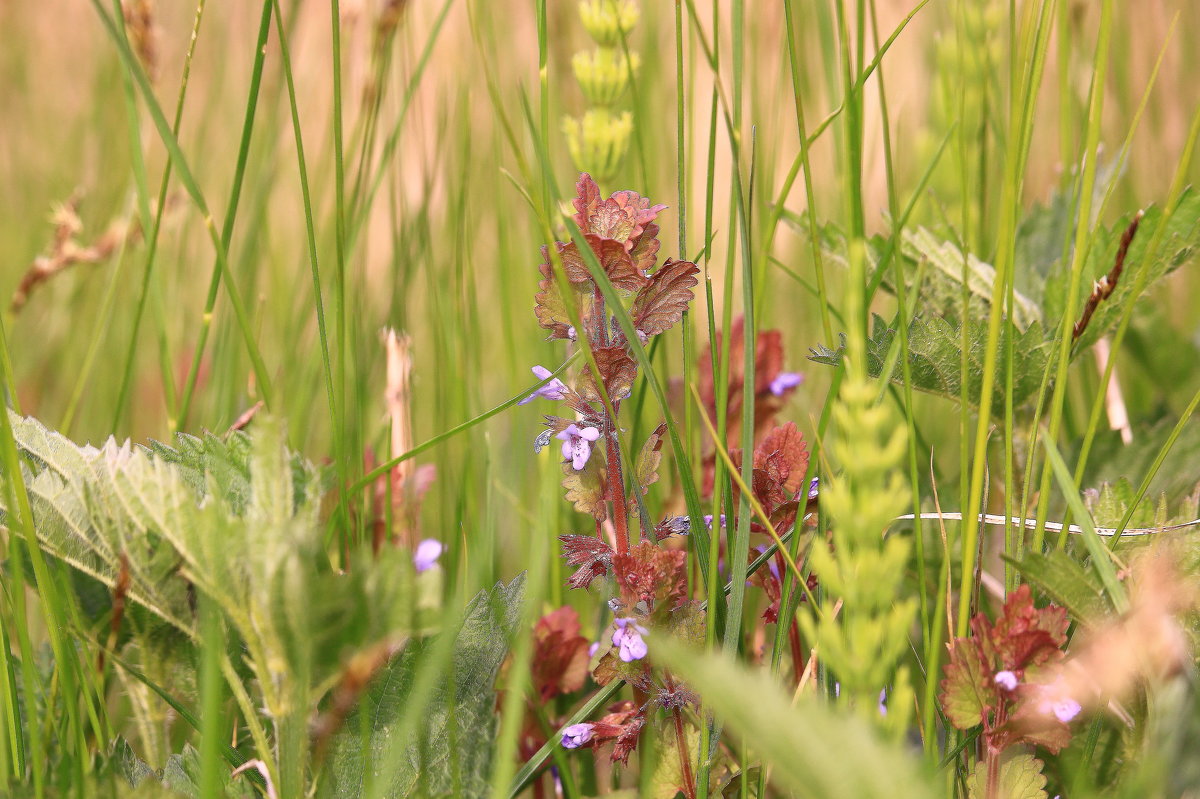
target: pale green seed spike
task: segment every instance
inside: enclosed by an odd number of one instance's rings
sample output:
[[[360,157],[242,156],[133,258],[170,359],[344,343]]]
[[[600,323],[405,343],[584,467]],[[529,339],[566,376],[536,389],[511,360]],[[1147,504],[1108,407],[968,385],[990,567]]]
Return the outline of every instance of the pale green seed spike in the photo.
[[[622,41],[639,21],[640,10],[636,0],[582,0],[579,5],[579,13],[583,24],[589,35],[603,47],[619,47]]]
[[[616,114],[604,108],[588,110],[582,118],[566,117],[563,121],[563,129],[573,161],[577,169],[588,172],[602,183],[614,176],[627,150],[633,127],[632,113],[627,111]]]
[[[576,78],[589,102],[596,106],[612,106],[625,94],[640,64],[640,57],[633,52],[627,56],[623,51],[606,47],[600,47],[590,51],[582,51],[575,54],[572,61],[573,70]]]

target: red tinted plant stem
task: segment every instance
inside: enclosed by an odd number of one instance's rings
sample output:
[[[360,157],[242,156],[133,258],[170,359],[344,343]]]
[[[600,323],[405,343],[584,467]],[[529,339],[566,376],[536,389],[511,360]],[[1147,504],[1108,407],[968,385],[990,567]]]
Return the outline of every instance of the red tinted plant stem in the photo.
[[[610,343],[606,312],[606,307],[603,295],[599,287],[595,287],[593,298],[593,315],[596,328],[599,338],[600,345],[604,347],[609,347]]]
[[[691,766],[681,711],[676,707],[673,711],[673,717],[677,741],[677,745],[684,785],[684,792],[688,799],[696,799],[696,788]]]
[[[1006,702],[1002,700],[996,712],[994,721],[990,728],[985,725],[985,736],[986,784],[985,795],[986,799],[999,799],[1000,756],[1003,751],[998,747],[994,746],[992,742],[991,731],[1002,726],[1006,720]]]
[[[624,488],[623,472],[617,438],[615,419],[608,417],[606,412],[604,436],[606,444],[609,496],[613,506],[614,523],[616,528],[617,550],[620,555],[628,552],[630,545],[628,526],[628,510]],[[619,402],[613,402],[614,415],[619,413]]]
[[[798,685],[803,673],[804,668],[803,651],[801,645],[799,629],[797,623],[794,618],[790,623],[789,630],[789,641],[794,663],[794,675],[795,685]]]

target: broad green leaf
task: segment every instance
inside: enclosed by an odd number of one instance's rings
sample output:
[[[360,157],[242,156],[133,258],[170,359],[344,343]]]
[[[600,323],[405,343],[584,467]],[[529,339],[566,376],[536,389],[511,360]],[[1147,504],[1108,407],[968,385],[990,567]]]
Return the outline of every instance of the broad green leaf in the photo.
[[[1037,586],[1056,603],[1066,608],[1074,619],[1088,626],[1094,626],[1113,613],[1113,607],[1099,582],[1077,560],[1061,550],[1054,550],[1047,554],[1028,552],[1023,560],[1009,559],[1025,579]]]
[[[163,769],[161,780],[162,784],[176,795],[196,799],[200,799],[200,791],[199,787],[201,768],[198,751],[188,743],[180,753],[170,755]],[[239,775],[238,777],[226,777],[223,796],[233,799],[251,799],[257,795],[248,776]]]
[[[1146,209],[1137,233],[1129,248],[1123,272],[1112,295],[1099,304],[1088,326],[1076,344],[1076,353],[1086,349],[1118,323],[1127,303],[1140,299],[1133,293],[1140,278],[1148,289],[1162,278],[1192,259],[1200,242],[1200,193],[1187,188],[1183,193],[1175,210],[1166,221],[1166,228],[1160,245],[1150,258],[1148,250],[1163,216],[1162,208],[1152,206]],[[1098,230],[1092,243],[1084,273],[1085,280],[1076,307],[1080,308],[1092,289],[1091,282],[1105,275],[1112,269],[1121,237],[1130,222],[1130,215],[1110,227]],[[1048,284],[1045,308],[1048,319],[1058,319],[1052,312],[1065,306],[1065,291],[1060,289],[1055,297]]]
[[[1107,482],[1116,484],[1123,476],[1138,480],[1147,473],[1174,428],[1177,418],[1165,418],[1152,424],[1133,426],[1133,443],[1125,445],[1116,432],[1103,431],[1096,436],[1082,484],[1095,486]],[[1190,494],[1195,488],[1198,477],[1196,466],[1200,461],[1200,423],[1193,423],[1185,427],[1174,443],[1150,485],[1146,496],[1155,497],[1165,493],[1169,500],[1176,500]],[[1179,520],[1187,521],[1197,516]]]
[[[659,425],[651,434],[643,445],[636,460],[634,468],[634,482],[641,494],[645,494],[649,486],[658,480],[658,470],[662,457],[662,447],[666,432],[666,423]]]
[[[603,521],[607,515],[605,500],[605,470],[602,457],[597,454],[590,457],[582,470],[575,470],[571,462],[562,463],[563,476],[562,485],[566,490],[565,499],[573,503],[576,511],[592,515],[599,521]]]
[[[667,640],[656,642],[654,654],[704,698],[704,710],[715,713],[722,723],[762,759],[763,766],[770,769],[770,781],[782,789],[810,799],[872,799],[906,799],[936,795],[916,753],[881,740],[877,732],[861,718],[842,713],[813,697],[803,697],[794,703],[791,695],[765,671],[751,669],[717,654],[702,654]]]
[[[21,418],[9,412],[18,449],[24,460],[25,481],[29,490],[37,534],[44,551],[112,589],[126,567],[131,581],[127,597],[188,635],[194,634],[189,579],[226,591],[230,602],[245,601],[234,589],[263,574],[251,568],[273,539],[276,553],[292,539],[279,525],[302,516],[319,537],[316,519],[317,474],[314,468],[283,448],[281,434],[260,436],[274,452],[270,464],[255,475],[264,494],[271,485],[288,500],[270,525],[259,513],[252,532],[240,517],[252,506],[251,446],[247,437],[236,433],[227,443],[211,435],[203,439],[180,435],[177,449],[155,442],[149,447],[119,445],[111,438],[101,447],[79,446],[31,418]],[[274,429],[265,417],[257,423],[260,428]],[[274,539],[264,534],[274,529]],[[242,534],[231,535],[239,526]]]
[[[1044,799],[1048,796],[1045,790],[1046,778],[1042,772],[1043,762],[1027,753],[1018,753],[1008,757],[1003,757],[999,767],[997,791],[991,795],[987,792],[987,776],[985,764],[981,760],[968,781],[968,794],[971,799]]]
[[[672,799],[682,792],[686,796],[684,778],[679,753],[677,738],[673,724],[669,718],[666,723],[659,728],[658,735],[659,746],[656,752],[658,760],[651,782],[651,790],[648,795],[654,799]],[[685,729],[685,744],[693,778],[696,771],[700,740],[699,731],[688,725]]]
[[[956,400],[960,399],[962,337],[960,328],[939,316],[913,318],[908,330],[912,388]],[[1015,351],[1013,397],[1014,405],[1019,406],[1034,396],[1038,390],[1052,350],[1052,343],[1044,340],[1041,325],[1035,322],[1024,332],[1016,332],[1014,342]],[[968,400],[972,407],[979,407],[987,332],[985,322],[968,322]],[[874,315],[872,337],[868,342],[868,370],[872,377],[879,377],[884,367],[889,349],[897,334],[881,317]],[[992,405],[992,413],[1001,413],[1005,405],[1005,383],[1003,359],[997,359]],[[812,361],[834,366],[840,365],[845,346],[833,350],[822,347],[810,356]],[[1015,331],[1010,324],[1002,324],[999,342],[1001,352],[1006,346],[1006,337]],[[903,366],[898,362],[889,377],[895,383],[903,383]]]
[[[963,285],[965,265],[969,319],[977,321],[987,319],[996,269],[972,254],[965,254],[957,244],[943,239],[924,227],[900,231],[899,255],[907,291],[912,299],[912,291],[920,289],[914,304],[928,315],[941,317],[956,324],[962,316]],[[844,267],[847,263],[847,246],[845,233],[833,223],[826,223],[818,229],[819,242],[828,260]],[[1014,294],[1014,318],[1019,329],[1024,330],[1034,323],[1042,320],[1041,311],[1036,302],[1017,290]],[[873,273],[878,269],[888,251],[889,239],[878,235],[867,240],[866,255],[868,270]],[[880,277],[880,286],[893,295],[897,292],[891,267],[884,263],[887,268]],[[805,234],[809,234],[808,217],[791,216],[789,220]],[[915,285],[920,262],[927,265],[921,285]]]
[[[496,724],[494,684],[510,640],[519,623],[524,584],[524,575],[476,596],[468,606],[460,628],[442,634],[455,636],[451,661],[431,697],[413,697],[415,675],[426,657],[436,650],[436,642],[430,639],[411,643],[401,656],[379,673],[332,741],[320,796],[341,799],[362,796],[386,758],[400,758],[389,764],[393,778],[383,794],[390,797],[423,796],[474,797],[488,795]],[[414,705],[423,709],[410,728],[412,736],[402,740],[404,724]]]
[[[985,713],[997,704],[997,689],[988,680],[989,669],[983,658],[976,641],[968,638],[957,638],[951,643],[949,660],[944,667],[945,679],[941,682],[939,700],[947,719],[960,730],[968,730],[980,724]]]
[[[134,752],[127,740],[122,736],[118,735],[112,745],[111,759],[116,771],[125,779],[132,788],[136,788],[143,782],[147,780],[157,780],[157,773]]]

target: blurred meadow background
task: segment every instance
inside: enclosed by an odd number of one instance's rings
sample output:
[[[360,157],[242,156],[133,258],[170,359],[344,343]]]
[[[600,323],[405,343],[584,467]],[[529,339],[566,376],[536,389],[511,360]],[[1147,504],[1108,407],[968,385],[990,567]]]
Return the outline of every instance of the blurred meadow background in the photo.
[[[575,2],[552,0],[377,0],[165,3],[152,0],[0,2],[0,292],[6,401],[77,443],[172,441],[175,433],[224,433],[249,411],[283,421],[286,446],[323,469],[328,506],[340,503],[339,486],[357,486],[340,509],[322,514],[325,552],[344,566],[356,541],[371,539],[372,505],[363,478],[380,464],[429,442],[404,468],[433,482],[403,523],[387,518],[406,548],[431,537],[445,544],[437,593],[455,613],[479,590],[528,572],[521,630],[552,608],[573,604],[592,640],[605,628],[595,596],[567,591],[556,536],[594,528],[561,499],[558,445],[533,453],[542,418],[533,405],[479,416],[530,391],[532,365],[557,368],[564,358],[533,316],[540,246],[564,237],[560,198],[572,196],[579,171],[592,171],[605,193],[628,188],[669,206],[658,218],[663,255],[695,261],[703,273],[691,314],[650,350],[697,473],[708,436],[689,397],[712,333],[752,308],[757,330],[779,330],[785,369],[805,376],[778,414],[800,428],[824,480],[823,424],[840,368],[807,360],[857,319],[838,245],[809,241],[810,220],[882,238],[923,227],[992,264],[1034,208],[1065,204],[1050,247],[1069,254],[1080,205],[1090,213],[1084,230],[1111,228],[1200,176],[1190,151],[1199,98],[1200,5],[1190,1],[1122,2],[964,0],[646,1],[623,43],[639,66],[613,108],[631,113],[623,158],[573,157],[566,123],[596,106],[581,90],[571,59],[593,47]],[[1085,437],[1096,442],[1074,478],[1077,490],[1153,474],[1148,496],[1176,503],[1200,480],[1200,438],[1184,429],[1168,459],[1150,467],[1172,427],[1190,416],[1200,384],[1200,274],[1188,263],[1148,288],[1114,353],[1116,394],[1098,423],[1090,414],[1104,387],[1092,353],[1071,361],[1068,381],[1053,384],[1054,439],[1073,468]],[[911,422],[914,512],[950,509],[1004,512],[1007,497],[1063,518],[1069,502],[1050,477],[1023,498],[1005,490],[1005,468],[1040,460],[1002,433],[1030,425],[1028,415],[1006,425],[1001,400],[982,449],[976,409],[948,397],[896,388],[883,399],[897,423]],[[87,689],[113,703],[105,729],[125,735],[152,768],[198,734],[167,713],[138,728],[120,692],[101,678]],[[928,561],[909,568],[912,585],[948,567],[958,588],[962,531],[948,522],[947,565],[935,530],[925,528]],[[684,514],[685,498],[669,446],[661,482],[646,500],[651,520]],[[28,650],[16,632],[12,572],[5,573],[10,670],[54,635],[35,620]],[[636,444],[658,424],[662,410],[640,383],[624,424]],[[489,777],[501,796],[522,763],[511,720]],[[994,553],[1020,555],[997,528],[985,534],[984,568],[1012,588],[1018,578]],[[49,795],[93,795],[82,764],[35,786]],[[4,785],[16,794],[35,791],[29,773],[8,762]],[[79,765],[105,746],[82,735],[64,758]],[[877,292],[868,307],[889,321],[900,312],[894,293]],[[770,661],[762,630],[744,643],[745,660]],[[183,679],[171,690],[195,703],[214,695]],[[950,617],[913,656],[942,648]],[[53,689],[38,724],[55,730]],[[29,588],[29,620],[40,619],[39,594]],[[989,460],[982,492],[970,472]],[[1027,121],[1012,124],[1019,94]],[[1112,264],[1081,277],[1085,288]]]
[[[530,314],[541,236],[522,190],[536,197],[542,179],[568,194],[576,177],[560,120],[588,108],[570,68],[572,55],[590,45],[573,3],[546,3],[544,56],[540,56],[537,5],[501,3],[341,3],[342,243],[339,254],[334,71],[328,7],[302,3],[282,7],[304,150],[329,346],[343,430],[334,430],[326,391],[296,146],[278,34],[268,33],[255,106],[247,113],[262,12],[251,4],[204,7],[190,60],[197,8],[181,4],[128,3],[132,40],[168,122],[179,112],[178,141],[219,231],[229,227],[229,265],[275,394],[271,409],[288,420],[290,444],[311,457],[342,457],[353,472],[368,447],[382,458],[389,446],[382,329],[394,327],[412,338],[411,443],[420,443],[509,398],[529,382],[528,366],[554,359]],[[218,289],[204,348],[200,349],[216,258],[203,215],[172,175],[153,259],[140,235],[96,264],[77,265],[39,286],[21,310],[5,317],[19,407],[79,441],[162,438],[175,431],[225,430],[262,396],[230,298]],[[96,12],[89,5],[4,3],[1,91],[8,121],[0,138],[0,230],[6,299],[37,256],[53,249],[55,209],[77,197],[80,246],[156,212],[168,154]],[[895,197],[905,206],[947,135],[951,135],[909,217],[914,224],[952,224],[985,260],[996,244],[1008,69],[1006,3],[933,3],[921,9],[882,60]],[[795,96],[813,129],[842,104],[834,9],[825,3],[793,6],[799,87],[794,91],[783,4],[746,3],[736,39],[729,2],[716,10],[718,56],[728,100],[740,99],[743,159],[756,159],[751,214],[760,248],[760,327],[781,329],[790,368],[807,373],[788,415],[807,431],[829,386],[830,372],[804,363],[808,348],[823,342],[811,249],[799,228],[780,223],[761,241],[798,151]],[[721,291],[738,249],[730,237],[731,153],[724,121],[711,125],[713,79],[700,38],[713,42],[713,4],[684,5],[683,83],[676,80],[675,8],[646,3],[631,43],[642,63],[626,103],[635,120],[630,150],[603,189],[631,188],[671,206],[662,252],[690,258],[703,251],[705,230],[714,231],[707,262],[717,319],[742,300]],[[1163,2],[1118,10],[1100,139],[1102,165],[1115,162],[1159,56],[1163,61],[1106,212],[1114,219],[1164,197],[1182,153],[1200,89],[1190,77],[1200,24],[1195,4]],[[440,487],[425,504],[425,519],[435,529],[461,530],[487,518],[513,559],[496,576],[520,565],[529,522],[521,517],[547,489],[528,447],[537,416],[496,418],[422,456],[438,466]],[[1083,146],[1098,10],[1088,3],[1061,2],[1037,100],[1022,202],[1042,203],[1071,180]],[[869,231],[884,232],[891,214],[882,110],[874,75],[864,91],[863,206]],[[1160,287],[1138,315],[1194,344],[1196,278],[1185,270]],[[844,218],[837,124],[813,144],[811,188],[818,220]],[[1198,376],[1133,382],[1135,413],[1187,402]],[[947,457],[958,449],[956,425],[939,426],[946,404],[918,397],[917,413]],[[914,8],[878,1],[866,46],[888,37]],[[545,146],[553,174],[542,174],[530,132],[529,115],[548,120]],[[788,212],[807,209],[803,172],[783,199]],[[1132,358],[1119,372],[1145,377],[1146,358]],[[693,314],[694,341],[707,341],[704,314]],[[842,275],[831,269],[829,295],[837,305]],[[661,353],[679,373],[679,347]],[[684,149],[677,148],[680,94]]]

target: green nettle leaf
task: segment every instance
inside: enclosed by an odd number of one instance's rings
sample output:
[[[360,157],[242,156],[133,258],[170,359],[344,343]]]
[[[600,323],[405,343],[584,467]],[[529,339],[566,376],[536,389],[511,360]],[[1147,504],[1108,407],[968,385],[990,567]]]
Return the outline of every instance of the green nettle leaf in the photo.
[[[982,761],[978,763],[968,782],[968,794],[971,799],[1044,799],[1048,796],[1044,788],[1047,781],[1042,771],[1044,763],[1028,753],[1018,753],[1004,759],[1000,763],[996,793],[987,792],[987,767]]]
[[[116,771],[134,788],[138,787],[141,783],[147,780],[158,780],[156,771],[151,767],[136,754],[126,739],[119,735],[113,740],[111,759]]]
[[[662,447],[667,428],[664,422],[653,431],[644,444],[637,458],[634,468],[634,481],[643,494],[647,493],[648,487],[659,479],[658,470],[662,457]]]
[[[1094,578],[1092,571],[1086,569],[1074,558],[1061,550],[1054,550],[1048,554],[1028,552],[1023,560],[1010,559],[1025,579],[1039,587],[1056,603],[1066,608],[1072,617],[1087,626],[1095,626],[1115,611],[1102,585]]]
[[[317,472],[311,465],[284,449],[278,425],[263,417],[257,421],[261,443],[258,454],[245,435],[235,434],[228,440],[179,436],[176,449],[156,442],[149,447],[119,445],[111,438],[101,448],[77,445],[33,419],[19,417],[9,412],[30,496],[39,543],[45,551],[112,590],[124,569],[129,575],[128,599],[185,633],[193,636],[192,584],[202,586],[226,605],[244,613],[248,592],[266,584],[264,570],[293,548],[300,528],[319,541],[316,501],[320,492]]]
[[[605,500],[605,470],[602,457],[597,453],[593,453],[582,470],[575,470],[571,462],[562,463],[562,469],[565,476],[561,484],[566,490],[565,500],[573,503],[578,512],[592,515],[599,521],[603,521],[607,515]]]
[[[961,316],[964,261],[966,268],[966,282],[969,299],[969,318],[977,320],[985,319],[990,311],[992,292],[996,277],[994,267],[963,251],[957,244],[939,238],[925,228],[919,227],[915,230],[902,231],[901,252],[913,264],[923,262],[928,265],[919,297],[920,307],[931,313],[953,319]],[[1034,323],[1042,320],[1041,312],[1035,302],[1014,289],[1013,318],[1018,329],[1025,330]],[[916,270],[910,266],[908,273],[914,276]]]
[[[960,398],[962,339],[961,328],[940,317],[915,317],[908,328],[909,360],[913,388],[956,400]],[[1041,324],[1036,322],[1023,332],[1016,332],[1014,340],[1014,362],[1013,401],[1016,407],[1036,395],[1053,349],[1053,343],[1044,339]],[[987,336],[986,322],[968,322],[967,353],[968,401],[972,407],[979,407]],[[872,336],[868,343],[868,372],[873,377],[880,377],[897,333],[880,316],[874,315]],[[1003,412],[1006,394],[1003,358],[998,358],[992,397],[992,414]],[[809,360],[828,365],[840,365],[844,349],[843,345],[835,351],[823,347],[814,351]],[[1013,326],[1006,323],[1001,326],[999,345],[1001,354],[1007,345],[1006,338],[1014,332]],[[904,383],[903,367],[898,359],[889,379],[898,384]]]
[[[700,271],[693,262],[669,260],[652,276],[649,283],[639,291],[634,301],[631,312],[636,329],[647,335],[655,335],[668,329],[680,320],[694,296],[692,290],[698,283],[696,276]]]
[[[637,364],[622,346],[596,347],[593,352],[601,379],[607,389],[610,402],[616,402],[629,396],[637,374]],[[602,402],[601,393],[593,378],[590,368],[585,365],[576,388],[578,394],[588,401]]]
[[[967,317],[976,321],[988,318],[996,269],[973,254],[964,254],[958,244],[942,239],[924,227],[901,230],[899,255],[906,288],[911,306],[921,308],[928,314],[956,321],[962,317],[964,265],[968,306]],[[832,263],[847,266],[847,245],[845,233],[832,222],[819,226],[817,234],[824,254]],[[1025,295],[1018,289],[1014,293],[1014,320],[1021,331],[1043,318],[1036,301]],[[872,272],[878,269],[888,248],[888,239],[879,235],[867,239],[865,252],[868,270]],[[890,262],[880,278],[880,287],[892,294],[897,294]],[[808,217],[792,215],[786,217],[806,235],[811,235]],[[925,265],[921,283],[917,285],[918,265]],[[920,290],[915,299],[910,292],[915,290]]]
[[[684,777],[680,760],[678,742],[673,726],[669,723],[661,728],[659,738],[658,761],[650,782],[651,786],[647,795],[656,799],[673,799],[682,792],[686,794]],[[699,731],[689,725],[685,730],[685,744],[693,775],[695,773],[700,741]]]
[[[968,730],[980,724],[984,714],[997,703],[996,688],[988,682],[988,668],[977,643],[970,639],[958,638],[949,645],[950,661],[944,666],[945,678],[941,684],[940,702],[947,717],[955,727],[961,730]]]
[[[1105,430],[1096,436],[1083,481],[1084,485],[1099,485],[1105,482],[1117,484],[1124,475],[1140,475],[1148,473],[1161,450],[1171,436],[1177,419],[1168,417],[1148,425],[1135,425],[1133,429],[1133,442],[1127,445],[1123,443],[1119,434]],[[1197,483],[1196,463],[1200,463],[1200,424],[1193,423],[1185,426],[1170,448],[1148,489],[1147,497],[1156,497],[1163,493],[1173,499],[1193,493]],[[1193,515],[1177,521],[1188,521],[1197,517]]]
[[[182,796],[191,799],[200,799],[200,783],[201,765],[198,751],[190,744],[186,744],[181,752],[169,756],[161,774],[161,784],[176,796]],[[258,795],[253,788],[249,776],[236,777],[225,776],[222,795],[231,799],[250,799]],[[229,773],[223,769],[224,775]]]
[[[499,583],[490,591],[479,593],[467,607],[461,626],[441,634],[455,637],[449,663],[433,662],[439,652],[439,641],[433,638],[411,643],[400,657],[381,671],[333,739],[319,796],[347,799],[363,796],[372,781],[390,773],[391,778],[382,796],[476,797],[490,794],[489,778],[497,724],[494,684],[510,640],[519,626],[525,579],[522,574],[506,585]],[[438,671],[431,694],[415,696],[414,687],[427,667]]]
[[[1146,289],[1192,259],[1200,245],[1200,192],[1189,189],[1183,193],[1175,210],[1166,220],[1166,227],[1159,248],[1148,258],[1148,249],[1163,218],[1163,209],[1153,206],[1147,208],[1128,251],[1123,272],[1112,294],[1098,305],[1089,324],[1076,343],[1075,353],[1081,352],[1107,333],[1117,324],[1127,304],[1139,300],[1134,294],[1137,282],[1144,280]],[[1131,221],[1132,215],[1121,220],[1110,228],[1097,230],[1084,269],[1084,277],[1096,281],[1112,269],[1122,235]],[[1052,313],[1065,307],[1065,285],[1060,280],[1056,292],[1048,282],[1045,309],[1047,319],[1059,319]],[[1093,288],[1086,279],[1075,307],[1080,308]]]

